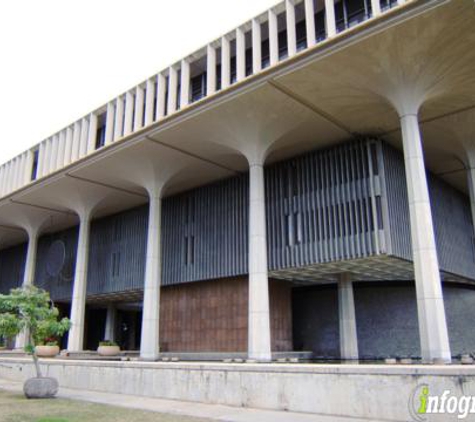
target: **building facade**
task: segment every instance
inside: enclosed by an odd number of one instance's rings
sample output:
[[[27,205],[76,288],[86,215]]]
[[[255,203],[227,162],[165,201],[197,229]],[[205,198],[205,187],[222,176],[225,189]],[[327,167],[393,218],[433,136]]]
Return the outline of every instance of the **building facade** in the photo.
[[[475,329],[470,321],[475,312],[474,178],[475,39],[470,36],[475,20],[473,1],[286,0],[123,94],[0,167],[0,292],[32,284],[48,290],[63,314],[71,317],[72,327],[62,346],[73,352],[95,349],[101,339],[114,339],[126,350],[139,350],[141,358],[155,360],[162,353],[246,353],[251,359],[270,360],[273,352],[309,352],[322,359],[376,359],[391,356],[415,356],[427,361],[450,361],[452,356],[475,351]]]

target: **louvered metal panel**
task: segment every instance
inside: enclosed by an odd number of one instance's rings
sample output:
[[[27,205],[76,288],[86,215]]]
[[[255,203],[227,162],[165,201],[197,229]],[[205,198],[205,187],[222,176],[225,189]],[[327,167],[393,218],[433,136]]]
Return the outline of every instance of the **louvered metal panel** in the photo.
[[[162,272],[164,285],[242,275],[247,273],[248,227],[248,176],[245,175],[226,180],[172,197],[163,200],[162,229],[163,260]]]
[[[0,293],[5,294],[9,293],[10,290],[21,286],[23,281],[25,265],[27,245],[25,244],[15,246],[0,251]]]
[[[379,159],[381,153],[377,142],[369,140],[352,142],[333,148],[313,152],[266,168],[267,218],[269,270],[275,270],[371,256],[384,252],[384,227],[380,196],[380,172],[378,167]]]
[[[91,226],[88,273],[87,295],[92,295],[142,289],[144,281],[145,257],[148,214],[148,206],[143,206],[124,212],[93,221]]]

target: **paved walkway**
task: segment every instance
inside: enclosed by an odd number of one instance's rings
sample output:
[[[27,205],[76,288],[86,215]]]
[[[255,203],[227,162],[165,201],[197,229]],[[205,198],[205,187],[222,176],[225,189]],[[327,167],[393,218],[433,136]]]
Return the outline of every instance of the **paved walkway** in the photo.
[[[65,388],[60,388],[59,398],[91,402],[127,408],[145,410],[162,413],[206,418],[219,421],[236,422],[366,422],[370,419],[365,419],[315,415],[291,412],[263,410],[232,407],[228,406],[207,404],[162,399],[128,395],[116,394]],[[22,383],[0,379],[0,389],[15,392],[22,392]]]

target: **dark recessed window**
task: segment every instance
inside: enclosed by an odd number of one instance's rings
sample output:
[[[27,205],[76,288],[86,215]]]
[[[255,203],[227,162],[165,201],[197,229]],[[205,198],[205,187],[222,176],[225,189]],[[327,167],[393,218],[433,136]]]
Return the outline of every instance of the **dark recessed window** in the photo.
[[[35,149],[33,152],[33,161],[31,175],[31,179],[32,181],[37,179],[38,166],[39,158],[39,149]]]

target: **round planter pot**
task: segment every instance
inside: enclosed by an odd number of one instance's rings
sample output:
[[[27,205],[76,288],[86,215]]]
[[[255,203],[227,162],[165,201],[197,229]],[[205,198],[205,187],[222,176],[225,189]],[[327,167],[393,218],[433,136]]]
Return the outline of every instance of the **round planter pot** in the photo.
[[[115,356],[119,354],[120,352],[120,347],[118,346],[99,346],[97,350],[98,354],[101,356]]]
[[[56,379],[47,377],[42,377],[40,378],[37,377],[26,380],[23,386],[23,390],[25,395],[28,399],[34,399],[51,398],[55,397],[58,391],[58,383]]]
[[[36,346],[35,349],[36,353],[38,357],[54,357],[59,354],[60,351],[59,346],[49,346],[45,345],[47,346]]]

